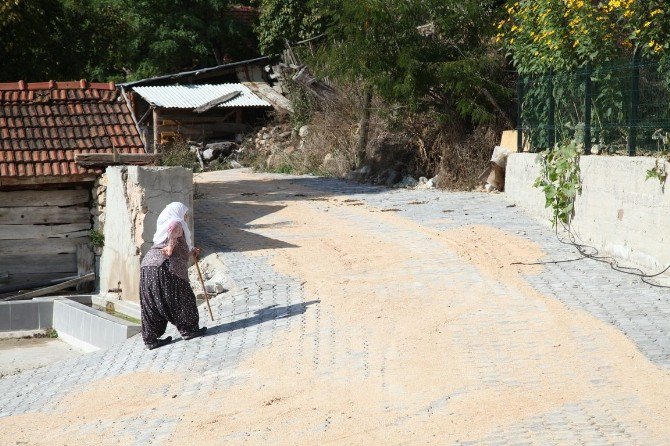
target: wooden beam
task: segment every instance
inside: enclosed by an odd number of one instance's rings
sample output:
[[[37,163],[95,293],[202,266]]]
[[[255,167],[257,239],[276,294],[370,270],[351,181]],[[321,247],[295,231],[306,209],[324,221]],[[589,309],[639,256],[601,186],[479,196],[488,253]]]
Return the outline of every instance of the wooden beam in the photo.
[[[82,223],[56,225],[0,225],[0,240],[17,240],[46,238],[74,238],[87,236],[91,228],[90,222]]]
[[[0,257],[0,272],[5,273],[10,275],[18,273],[30,274],[53,273],[70,273],[73,275],[77,273],[77,267],[76,254],[72,253],[46,256],[40,253],[33,253],[31,254],[22,254],[11,256],[4,256]]]
[[[90,211],[87,207],[79,206],[64,207],[52,206],[45,206],[41,207],[0,207],[0,224],[7,225],[32,224],[43,224],[84,223],[89,222],[91,217]]]
[[[159,143],[159,120],[158,109],[155,107],[152,108],[153,112],[153,152],[157,154],[157,150]]]
[[[77,245],[90,242],[88,237],[80,237],[78,238],[60,238],[38,239],[10,240],[0,240],[0,253],[7,256],[38,253],[46,256],[50,255],[68,253],[75,254]]]
[[[222,116],[214,115],[197,115],[193,113],[189,114],[177,113],[171,115],[165,114],[161,114],[163,123],[167,121],[173,121],[185,125],[205,123],[223,123],[230,122],[229,120],[236,112],[235,108],[232,111]],[[169,125],[173,124],[165,124]]]
[[[75,183],[86,183],[95,181],[98,176],[97,174],[79,174],[75,175],[43,176],[34,176],[28,177],[24,176],[18,177],[0,177],[0,187],[27,186],[32,186],[50,184],[66,184],[71,185]]]
[[[158,158],[158,155],[146,153],[140,154],[117,154],[117,155],[110,153],[97,153],[95,154],[79,154],[75,155],[75,162],[80,165],[86,167],[92,167],[116,165],[145,165],[154,164]]]
[[[196,113],[202,113],[207,111],[217,106],[227,102],[235,98],[241,94],[241,91],[234,91],[229,93],[228,93],[206,103],[201,105],[193,110]]]
[[[45,190],[0,192],[0,208],[5,207],[26,207],[57,206],[70,206],[80,204],[88,203],[90,199],[90,192],[86,189],[70,189],[66,190],[53,190],[43,191]]]
[[[175,125],[163,125],[159,126],[159,132],[178,132],[190,130],[191,133],[205,131],[225,133],[245,133],[249,128],[246,124],[226,123],[211,123],[213,124]]]
[[[4,298],[3,301],[22,300],[27,300],[36,297],[44,296],[55,292],[64,290],[75,286],[81,283],[89,282],[95,280],[95,273],[90,273],[83,276],[72,279],[59,284],[24,293]]]

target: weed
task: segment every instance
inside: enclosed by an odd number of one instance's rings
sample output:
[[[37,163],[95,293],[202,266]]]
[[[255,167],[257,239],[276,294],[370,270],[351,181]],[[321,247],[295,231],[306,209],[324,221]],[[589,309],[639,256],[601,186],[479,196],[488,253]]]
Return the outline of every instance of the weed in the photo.
[[[89,238],[91,242],[91,245],[96,248],[102,248],[104,245],[104,234],[94,229],[89,232]]]

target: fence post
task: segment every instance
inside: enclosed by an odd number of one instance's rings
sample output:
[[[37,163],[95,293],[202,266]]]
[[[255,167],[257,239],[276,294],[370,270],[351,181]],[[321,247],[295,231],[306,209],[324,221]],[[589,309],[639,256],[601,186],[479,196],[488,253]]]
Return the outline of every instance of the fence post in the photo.
[[[629,132],[627,145],[629,156],[635,156],[636,152],[637,142],[638,118],[639,96],[639,79],[640,75],[639,58],[639,50],[635,49],[631,67],[631,93],[630,102],[629,125]]]
[[[523,83],[523,79],[520,75],[517,80],[517,102],[516,106],[517,122],[517,152],[523,152],[523,124],[522,107],[524,87]]]
[[[549,72],[548,79],[549,79],[548,86],[549,101],[548,108],[547,139],[549,149],[553,149],[555,145],[555,100],[553,92],[554,87],[553,70]]]
[[[590,62],[587,62],[585,69],[585,92],[584,115],[584,119],[585,123],[584,128],[584,151],[585,155],[591,154],[592,141],[591,132],[592,102],[592,91],[591,68]]]

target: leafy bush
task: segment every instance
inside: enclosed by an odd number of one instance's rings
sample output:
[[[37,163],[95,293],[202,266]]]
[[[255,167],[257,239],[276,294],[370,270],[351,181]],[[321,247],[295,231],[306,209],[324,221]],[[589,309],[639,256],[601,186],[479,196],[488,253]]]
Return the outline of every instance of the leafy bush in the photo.
[[[201,167],[196,154],[191,151],[187,143],[182,139],[175,139],[175,140],[161,146],[159,152],[161,155],[159,164],[163,166],[179,166],[191,169],[195,172],[201,171]]]
[[[579,167],[580,150],[575,142],[564,144],[557,144],[555,148],[538,154],[538,159],[543,168],[541,176],[536,179],[534,186],[542,189],[545,195],[546,201],[545,207],[553,209],[552,225],[556,226],[559,221],[565,224],[569,224],[574,214],[574,204],[577,194],[581,192],[580,165]]]

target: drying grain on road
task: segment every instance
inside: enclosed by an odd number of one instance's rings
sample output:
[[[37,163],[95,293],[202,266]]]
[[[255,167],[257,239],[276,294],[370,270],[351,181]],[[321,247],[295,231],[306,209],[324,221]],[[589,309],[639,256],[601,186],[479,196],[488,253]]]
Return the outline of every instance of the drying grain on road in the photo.
[[[196,241],[203,249],[209,275],[221,272],[231,277],[231,289],[211,301],[216,320],[205,337],[148,351],[136,337],[115,348],[0,379],[0,444],[99,444],[670,444],[670,300],[662,291],[636,283],[591,260],[539,265],[520,265],[575,257],[570,247],[558,244],[549,228],[530,219],[499,196],[470,193],[394,190],[310,177],[291,177],[236,170],[198,174],[195,205]],[[208,322],[205,308],[199,307],[201,324]],[[636,298],[637,309],[624,304]]]

